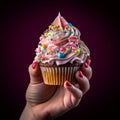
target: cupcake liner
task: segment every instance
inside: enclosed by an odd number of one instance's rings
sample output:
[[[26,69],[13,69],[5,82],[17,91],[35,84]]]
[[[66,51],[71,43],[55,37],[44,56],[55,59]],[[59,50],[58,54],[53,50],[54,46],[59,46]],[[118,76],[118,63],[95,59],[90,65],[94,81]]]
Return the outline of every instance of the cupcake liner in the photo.
[[[72,82],[76,79],[75,78],[74,76],[75,72],[80,68],[76,66],[74,68],[73,66],[71,67],[66,66],[68,67],[42,67],[40,66],[41,71],[42,73],[43,79],[45,84],[52,85],[63,85],[65,81],[66,80],[70,80],[68,81]]]

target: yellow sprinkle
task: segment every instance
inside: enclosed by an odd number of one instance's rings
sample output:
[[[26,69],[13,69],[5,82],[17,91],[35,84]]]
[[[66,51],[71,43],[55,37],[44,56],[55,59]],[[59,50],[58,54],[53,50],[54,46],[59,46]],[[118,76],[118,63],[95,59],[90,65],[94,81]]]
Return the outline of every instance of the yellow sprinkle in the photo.
[[[68,26],[63,27],[66,29],[70,27]]]
[[[75,51],[76,54],[80,53],[80,51],[81,50],[77,49]]]
[[[60,26],[57,27],[59,31],[61,30]]]
[[[47,49],[47,53],[50,53],[52,51],[49,49]]]
[[[55,27],[56,26],[52,25],[51,28],[54,29]]]
[[[45,32],[45,36],[49,35],[48,34],[48,32]]]
[[[52,30],[56,27],[54,25],[50,25],[49,28],[49,29],[53,29]]]
[[[44,44],[40,45],[44,48],[46,48],[46,45]]]

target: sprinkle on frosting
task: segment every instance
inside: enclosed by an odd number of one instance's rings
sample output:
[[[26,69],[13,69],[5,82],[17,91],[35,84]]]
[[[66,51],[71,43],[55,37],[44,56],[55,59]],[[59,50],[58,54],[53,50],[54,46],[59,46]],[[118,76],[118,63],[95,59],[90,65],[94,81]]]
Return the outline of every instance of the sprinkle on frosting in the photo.
[[[40,36],[40,40],[38,46],[35,51],[36,53],[35,61],[41,62],[42,63],[46,63],[50,65],[52,65],[55,63],[58,65],[62,65],[68,63],[68,62],[71,63],[76,62],[81,64],[82,63],[86,60],[86,57],[90,54],[89,50],[82,40],[80,40],[80,35],[81,35],[79,30],[70,23],[67,22],[59,13],[58,15],[53,22],[48,28],[48,29],[44,31],[44,33]]]

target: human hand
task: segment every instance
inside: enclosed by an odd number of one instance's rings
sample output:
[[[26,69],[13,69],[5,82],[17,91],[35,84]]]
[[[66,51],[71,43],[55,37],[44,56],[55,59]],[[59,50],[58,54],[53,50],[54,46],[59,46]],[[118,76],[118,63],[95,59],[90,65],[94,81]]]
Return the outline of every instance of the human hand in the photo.
[[[43,80],[42,79],[41,72],[39,68],[39,66],[37,62],[34,63],[29,66],[30,82],[26,92],[26,101],[27,103],[25,108],[20,118],[20,120],[41,120],[52,119],[57,117],[61,115],[75,107],[79,104],[84,94],[89,90],[90,86],[89,80],[91,79],[92,73],[92,69],[89,64],[90,64],[91,59],[87,59],[86,64],[85,62],[79,72],[78,70],[75,75],[76,79],[76,82],[72,84],[68,81],[66,80],[63,86],[59,86],[49,85],[44,84]]]

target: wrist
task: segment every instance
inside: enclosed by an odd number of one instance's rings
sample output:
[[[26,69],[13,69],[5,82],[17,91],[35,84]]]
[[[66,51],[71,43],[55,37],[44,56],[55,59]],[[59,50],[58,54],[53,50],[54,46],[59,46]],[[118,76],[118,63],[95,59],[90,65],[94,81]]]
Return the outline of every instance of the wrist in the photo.
[[[21,115],[19,120],[53,120],[53,118],[46,112],[42,109],[40,110],[42,111],[40,111],[36,109],[38,107],[32,106],[27,103]]]
[[[35,118],[35,117],[30,106],[27,104],[26,105],[20,117],[20,120],[38,120],[36,119]]]

